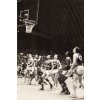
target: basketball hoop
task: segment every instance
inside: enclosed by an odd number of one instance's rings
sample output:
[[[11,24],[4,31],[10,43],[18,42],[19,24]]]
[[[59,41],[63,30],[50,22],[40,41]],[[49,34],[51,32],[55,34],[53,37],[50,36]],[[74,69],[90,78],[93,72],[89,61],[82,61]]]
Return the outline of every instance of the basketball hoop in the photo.
[[[32,30],[35,25],[35,21],[31,20],[25,20],[26,32],[27,33],[32,33]]]
[[[26,33],[32,33],[32,30],[35,25],[36,24],[29,24],[31,25],[26,25]]]

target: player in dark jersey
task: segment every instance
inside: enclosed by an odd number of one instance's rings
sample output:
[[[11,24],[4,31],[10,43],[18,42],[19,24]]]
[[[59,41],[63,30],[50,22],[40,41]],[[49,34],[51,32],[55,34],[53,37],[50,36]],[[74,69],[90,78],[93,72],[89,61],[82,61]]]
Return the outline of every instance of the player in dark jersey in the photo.
[[[30,82],[32,82],[33,78],[37,78],[35,80],[36,83],[34,84],[38,85],[38,82],[40,78],[42,75],[41,67],[42,65],[42,59],[40,55],[39,58],[36,59],[35,57],[35,60],[33,60],[34,65],[33,63],[34,67],[33,65],[34,71],[34,73],[32,73],[30,78]]]
[[[77,97],[76,93],[77,81],[79,81],[79,83],[80,83],[82,87],[84,87],[82,81],[83,76],[84,72],[84,70],[82,62],[82,57],[80,53],[80,48],[79,47],[75,47],[73,50],[73,62],[71,68],[69,72],[69,76],[72,72],[73,74],[73,94],[70,96],[76,98]]]
[[[51,61],[50,57],[51,58],[49,54],[47,57],[47,60],[45,60],[44,70],[43,68],[42,72],[43,70],[43,74],[41,78],[41,89],[39,90],[44,90],[44,81],[48,82],[50,86],[50,88],[51,90],[53,86],[48,78],[51,74],[52,65]]]
[[[69,90],[65,82],[66,78],[67,79],[66,75],[67,75],[69,68],[70,70],[71,58],[69,56],[69,52],[66,52],[65,55],[66,55],[65,62],[65,66],[64,64],[59,74],[58,80],[60,85],[61,85],[62,89],[61,93],[68,94],[70,94]]]
[[[34,61],[34,65],[35,75],[35,84],[38,85],[38,69],[40,66],[41,56],[39,56],[36,54],[33,61]]]
[[[24,76],[24,72],[25,68],[26,68],[24,58],[25,60],[24,55],[25,54],[21,53],[19,55],[18,53],[17,59],[17,63],[18,67],[17,68],[17,72],[18,76],[19,76],[23,77]]]

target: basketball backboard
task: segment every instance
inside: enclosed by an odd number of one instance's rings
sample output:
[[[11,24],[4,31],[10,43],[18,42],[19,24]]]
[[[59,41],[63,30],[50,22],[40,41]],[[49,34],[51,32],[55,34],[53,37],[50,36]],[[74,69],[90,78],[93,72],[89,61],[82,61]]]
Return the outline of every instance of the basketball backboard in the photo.
[[[23,18],[23,23],[24,21],[29,19],[29,9],[25,9],[25,10],[20,11],[20,18]]]
[[[26,30],[31,28],[31,25],[33,28],[36,24],[37,26],[38,20],[39,6],[39,0],[35,0],[31,1],[31,2],[30,4],[29,0],[23,1],[25,0],[21,0],[21,2],[18,2],[18,7],[17,11],[18,15],[17,13],[18,17],[17,18],[18,25],[17,26],[18,28],[25,27],[26,27]],[[25,1],[27,5],[24,5]],[[28,6],[29,5],[31,6]]]

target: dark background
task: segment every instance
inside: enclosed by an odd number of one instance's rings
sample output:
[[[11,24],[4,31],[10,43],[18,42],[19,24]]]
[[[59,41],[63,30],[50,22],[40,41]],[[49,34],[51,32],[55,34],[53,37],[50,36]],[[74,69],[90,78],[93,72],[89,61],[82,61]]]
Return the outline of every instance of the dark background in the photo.
[[[25,33],[25,27],[21,28],[20,32],[18,32],[17,43],[18,52],[21,52],[26,50],[31,52],[34,50],[42,53],[45,52],[54,52],[62,54],[65,53],[66,50],[72,50],[75,46],[79,46],[81,49],[82,54],[84,55],[84,0],[40,0],[39,11],[38,19],[38,23],[34,28],[31,34],[29,34]],[[30,11],[30,15],[29,19],[32,20],[36,19],[37,0],[22,0],[21,2],[17,3],[17,10],[18,14],[16,15],[19,15],[19,11],[26,9],[29,9]]]

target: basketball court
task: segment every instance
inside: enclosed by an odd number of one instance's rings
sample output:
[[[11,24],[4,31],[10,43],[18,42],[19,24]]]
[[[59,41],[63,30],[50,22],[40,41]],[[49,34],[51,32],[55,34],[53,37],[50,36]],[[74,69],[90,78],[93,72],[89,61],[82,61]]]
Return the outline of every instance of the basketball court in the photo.
[[[40,86],[39,85],[35,85],[34,82],[34,81],[33,79],[32,85],[28,85],[28,84],[23,82],[23,79],[19,78],[18,77],[17,90],[17,94],[18,100],[57,100],[55,99],[60,100],[84,100],[82,99],[83,97],[83,93],[84,95],[82,88],[78,88],[77,91],[78,99],[72,98],[71,99],[70,95],[60,94],[61,89],[59,85],[58,88],[55,88],[55,87],[51,90],[50,91],[48,84],[46,87],[45,85],[45,90],[43,91],[39,90],[40,88]],[[65,82],[67,83],[69,88],[71,92],[73,91],[72,88],[72,84],[71,83],[72,79],[70,78]]]

